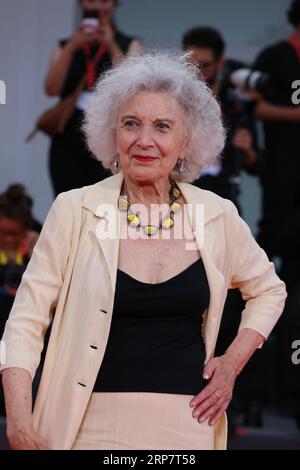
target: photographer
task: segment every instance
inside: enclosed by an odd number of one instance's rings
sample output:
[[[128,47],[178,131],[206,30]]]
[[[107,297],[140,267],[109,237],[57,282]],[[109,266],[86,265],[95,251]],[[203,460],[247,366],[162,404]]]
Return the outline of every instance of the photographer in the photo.
[[[59,96],[63,99],[73,93],[83,77],[86,77],[85,85],[77,101],[73,115],[67,124],[63,133],[56,136],[52,139],[50,150],[50,173],[55,195],[68,190],[95,183],[110,175],[109,171],[105,170],[100,163],[94,160],[86,147],[80,127],[89,98],[89,92],[98,78],[102,73],[116,64],[126,55],[136,55],[142,53],[142,46],[138,40],[125,35],[118,30],[114,20],[114,13],[119,0],[80,0],[80,7],[82,11],[83,21],[79,28],[69,40],[61,40],[52,55],[45,81],[45,91],[50,96]]]
[[[225,43],[219,32],[209,27],[197,27],[185,32],[182,42],[183,49],[191,53],[193,62],[198,66],[200,75],[204,78],[208,85],[218,97],[221,104],[227,135],[226,145],[219,166],[207,167],[195,183],[199,187],[210,190],[225,198],[232,200],[239,209],[238,199],[241,169],[244,169],[251,174],[256,174],[258,170],[258,149],[255,122],[252,116],[251,101],[232,87],[228,80],[222,79],[222,73],[230,66],[232,61],[224,61]]]
[[[31,256],[33,249],[38,238],[38,233],[33,229],[38,228],[38,224],[33,219],[31,211],[32,203],[32,199],[27,195],[23,186],[15,184],[10,186],[4,193],[0,195],[0,337],[2,337],[6,321],[9,315],[18,288],[23,274]],[[4,402],[3,398],[1,380],[0,381],[0,415],[4,415]]]
[[[278,351],[278,361],[281,365],[280,374],[278,381],[277,393],[290,406],[294,404],[294,415],[300,427],[300,390],[299,369],[291,363],[291,344],[300,337],[299,314],[300,282],[300,168],[299,149],[300,121],[300,108],[292,97],[295,92],[292,84],[300,79],[300,0],[293,0],[288,11],[288,19],[294,30],[293,34],[288,38],[268,47],[261,52],[255,62],[254,68],[270,75],[277,88],[271,93],[265,93],[264,98],[256,105],[256,117],[264,121],[265,147],[262,177],[263,201],[263,212],[258,241],[270,257],[279,256],[281,260],[280,276],[285,281],[289,295],[289,300],[286,306],[286,311],[277,327]]]
[[[283,232],[289,220],[300,207],[300,171],[299,148],[300,122],[300,107],[293,104],[292,97],[294,91],[292,87],[293,82],[300,79],[300,0],[293,0],[288,15],[289,20],[295,29],[291,37],[267,48],[260,53],[254,64],[254,68],[270,75],[277,86],[275,91],[265,94],[263,100],[259,101],[256,107],[256,117],[264,121],[265,143],[264,161],[262,177],[263,195],[263,215],[260,227],[260,234],[259,239],[260,243],[270,256],[278,255],[283,257],[286,250],[286,241]],[[289,286],[295,282],[296,273],[283,266],[285,273],[285,280]],[[288,261],[292,269],[293,259]],[[300,261],[298,252],[297,265]],[[294,260],[297,253],[294,251]]]
[[[0,335],[2,335],[6,319],[7,318],[23,273],[28,263],[38,237],[39,224],[34,220],[31,212],[31,208],[33,203],[31,197],[27,195],[24,187],[19,184],[15,184],[8,187],[6,191],[0,195]]]

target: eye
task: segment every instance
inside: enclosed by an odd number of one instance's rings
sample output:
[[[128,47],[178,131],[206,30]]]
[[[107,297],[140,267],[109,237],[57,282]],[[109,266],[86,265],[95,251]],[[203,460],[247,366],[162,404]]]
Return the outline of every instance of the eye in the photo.
[[[122,127],[127,127],[125,128],[133,129],[137,127],[138,125],[138,124],[135,120],[131,119],[126,119],[128,120],[125,120]]]
[[[166,130],[170,129],[170,125],[166,123],[162,122],[160,122],[156,124],[156,128],[163,131]]]

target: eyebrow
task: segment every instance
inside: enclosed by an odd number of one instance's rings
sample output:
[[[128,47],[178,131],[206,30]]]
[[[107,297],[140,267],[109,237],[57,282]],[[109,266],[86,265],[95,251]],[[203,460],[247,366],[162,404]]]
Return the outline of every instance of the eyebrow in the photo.
[[[167,122],[174,126],[175,122],[176,121],[169,119],[165,118],[159,118],[155,120],[154,123],[163,122]],[[121,121],[123,121],[127,119],[132,119],[139,120],[139,118],[137,116],[133,115],[126,115],[121,118]]]

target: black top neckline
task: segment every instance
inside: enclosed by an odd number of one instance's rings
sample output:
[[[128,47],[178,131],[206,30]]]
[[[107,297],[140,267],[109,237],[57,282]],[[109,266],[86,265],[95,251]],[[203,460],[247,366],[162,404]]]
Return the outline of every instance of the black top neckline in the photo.
[[[200,262],[202,263],[202,257],[200,257],[194,262],[182,271],[170,278],[165,281],[163,281],[159,283],[147,283],[139,280],[133,277],[124,271],[117,269],[118,273],[130,279],[135,282],[145,286],[162,286],[176,279],[184,274],[191,269]]]

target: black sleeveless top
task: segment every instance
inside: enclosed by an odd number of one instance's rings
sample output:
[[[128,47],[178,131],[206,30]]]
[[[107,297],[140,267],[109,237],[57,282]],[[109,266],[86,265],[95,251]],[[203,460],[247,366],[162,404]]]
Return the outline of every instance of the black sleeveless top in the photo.
[[[210,292],[202,259],[199,259],[181,273],[164,282],[157,284],[144,283],[133,278],[125,272],[118,270],[112,320],[109,338],[104,357],[94,387],[94,392],[150,392],[171,393],[195,395],[207,384],[202,377],[205,355],[205,349],[201,334],[202,324],[202,315],[209,305]]]
[[[73,92],[80,81],[83,77],[86,71],[86,58],[83,49],[79,49],[74,55],[73,59],[68,72],[63,89],[61,93],[61,99],[67,96]],[[128,51],[130,45],[134,38],[125,35],[117,30],[115,37],[115,40],[118,45],[123,53],[126,54]],[[102,57],[98,63],[97,68],[97,78],[106,71],[112,67],[112,61],[111,57],[107,51]],[[91,51],[91,57],[93,57],[97,52],[99,48],[99,45],[95,45]],[[63,47],[68,43],[69,39],[59,41],[60,46]]]

